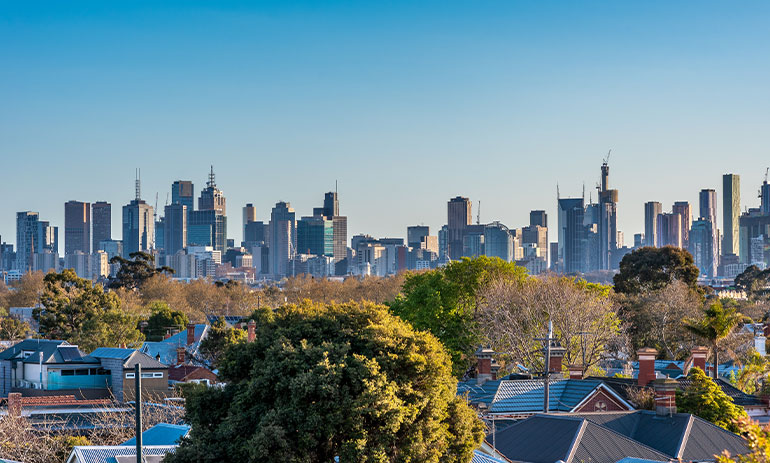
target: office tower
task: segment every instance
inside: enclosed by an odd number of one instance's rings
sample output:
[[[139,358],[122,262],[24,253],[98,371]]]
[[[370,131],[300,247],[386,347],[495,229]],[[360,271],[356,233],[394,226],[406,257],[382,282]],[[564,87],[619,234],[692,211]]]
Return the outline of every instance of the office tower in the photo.
[[[566,271],[565,260],[565,249],[567,241],[568,212],[578,207],[583,211],[584,209],[584,198],[560,198],[557,190],[557,205],[558,213],[557,217],[558,221],[558,235],[557,239],[558,249],[558,253],[552,255],[551,259],[553,264],[558,264],[560,260],[562,271]],[[583,212],[581,212],[581,222],[583,219]],[[573,250],[572,258],[575,258],[574,249]]]
[[[154,223],[154,249],[163,254],[165,254],[166,246],[165,242],[166,234],[166,224],[165,217],[159,217]]]
[[[530,219],[529,226],[538,226],[542,227],[547,228],[547,213],[543,210],[532,210],[530,213]]]
[[[463,247],[462,256],[473,257],[479,256],[485,254],[484,239],[485,225],[480,225],[472,224],[465,227],[463,238]]]
[[[188,212],[188,244],[196,246],[211,246],[223,255],[227,248],[227,231],[226,200],[222,191],[217,188],[212,165],[206,188],[202,190],[198,203],[198,211]]]
[[[645,235],[642,233],[638,233],[634,234],[634,243],[633,247],[635,248],[639,248],[644,246],[645,240]]]
[[[484,226],[483,237],[484,252],[486,256],[493,257],[498,257],[508,262],[514,261],[514,239],[507,227],[499,222],[494,222]]]
[[[682,247],[682,232],[681,228],[682,224],[682,219],[680,214],[674,213],[660,213],[657,218],[657,230],[659,245],[660,247],[667,246]]]
[[[760,210],[762,214],[766,215],[770,215],[770,184],[768,184],[767,172],[760,189],[760,195],[761,201]]]
[[[420,248],[420,244],[423,240],[423,238],[429,236],[430,234],[429,226],[424,226],[411,226],[407,227],[407,246],[414,248]]]
[[[69,201],[65,203],[65,256],[79,250],[85,254],[90,254],[91,238],[90,234],[91,228],[91,207],[90,203],[75,201]]]
[[[336,190],[335,192],[327,192],[325,195],[323,208],[324,212],[323,214],[328,220],[335,216],[339,216],[339,203],[338,198]]]
[[[690,238],[688,250],[694,256],[695,265],[699,268],[701,276],[708,278],[712,278],[716,276],[716,265],[713,228],[715,224],[707,217],[701,217],[693,222],[691,230],[689,234]]]
[[[267,228],[263,221],[254,221],[247,223],[244,232],[244,242],[247,243],[246,247],[250,247],[260,243],[265,244],[267,241]]]
[[[439,257],[441,259],[448,259],[448,251],[449,233],[447,225],[443,225],[441,229],[439,230],[438,235]]]
[[[699,194],[699,220],[707,220],[712,224],[708,229],[711,234],[711,243],[709,251],[713,262],[707,265],[704,265],[703,269],[710,269],[707,276],[712,277],[717,276],[717,269],[719,261],[719,232],[717,226],[717,194],[715,190],[711,189],[702,189]],[[699,232],[702,233],[705,226],[699,224]]]
[[[460,259],[463,255],[463,240],[467,227],[471,224],[472,216],[471,201],[467,198],[458,196],[448,201],[448,256],[454,260]]]
[[[13,244],[9,244],[4,242],[0,242],[0,270],[9,271],[14,269],[16,265],[16,255]]]
[[[585,209],[583,203],[583,198],[560,199],[560,217],[563,209],[564,222],[560,221],[560,228],[564,223],[563,234],[563,251],[563,268],[565,273],[582,273],[586,271],[586,254],[587,250],[586,231],[587,228],[584,222]]]
[[[740,177],[736,174],[723,174],[723,231],[722,255],[739,255],[739,228],[740,206]]]
[[[293,258],[296,253],[296,225],[295,212],[289,203],[281,202],[277,202],[271,213],[271,219],[269,225],[269,263],[271,270],[271,274],[278,278],[290,274],[289,261]]]
[[[48,221],[39,221],[39,214],[36,212],[26,211],[17,213],[17,238],[16,269],[23,271],[29,271],[35,269],[34,260],[35,254],[50,253],[56,255],[58,254],[58,227],[52,227]]]
[[[188,216],[187,212],[187,208],[184,204],[178,203],[175,203],[165,206],[164,213],[164,248],[166,256],[171,255],[187,247],[187,220]]]
[[[657,231],[657,218],[662,212],[662,206],[661,202],[651,201],[644,204],[645,215],[645,229],[644,234],[646,246],[655,247],[659,247],[661,246]]]
[[[111,228],[111,203],[100,201],[92,204],[91,212],[92,226],[92,241],[93,239],[92,249],[94,252],[100,249],[99,243],[102,241],[108,241],[112,239]]]
[[[609,270],[611,266],[611,254],[618,248],[617,241],[617,212],[618,190],[609,188],[609,173],[608,158],[606,158],[601,167],[601,183],[598,191],[599,195],[599,211],[600,217],[598,222],[599,242],[600,252],[599,261],[600,269]]]
[[[347,216],[340,216],[338,195],[337,191],[325,193],[324,198],[323,207],[319,207],[313,208],[313,216],[325,218],[332,221],[333,226],[334,246],[334,251],[333,256],[335,264],[347,258]]]
[[[243,217],[242,221],[243,225],[243,236],[244,236],[243,240],[247,242],[246,237],[247,232],[246,228],[249,223],[257,221],[256,212],[256,208],[249,202],[243,209]]]
[[[190,181],[176,180],[178,181],[173,182],[171,191],[172,195],[172,204],[181,204],[186,206],[188,213],[194,210],[194,184]]]
[[[691,227],[692,217],[692,208],[688,201],[678,201],[673,204],[672,213],[680,215],[681,222],[680,227],[682,235],[682,248],[688,249],[689,243],[689,231]]]
[[[333,257],[334,249],[333,221],[321,216],[314,216],[310,217],[302,217],[297,223],[297,253]]]
[[[122,208],[122,237],[124,258],[130,258],[130,254],[136,252],[149,252],[155,247],[154,242],[154,208],[141,199],[140,180],[137,174],[136,187],[136,198]]]

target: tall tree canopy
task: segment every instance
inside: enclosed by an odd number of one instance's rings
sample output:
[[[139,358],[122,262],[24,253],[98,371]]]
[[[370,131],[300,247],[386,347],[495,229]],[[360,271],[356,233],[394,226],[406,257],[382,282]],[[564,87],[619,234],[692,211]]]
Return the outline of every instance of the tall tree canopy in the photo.
[[[158,341],[162,340],[167,332],[174,329],[182,331],[189,322],[187,315],[180,311],[171,309],[166,302],[156,301],[148,305],[151,313],[144,331],[148,341]]]
[[[451,375],[451,360],[433,335],[415,330],[406,323],[390,315],[385,307],[367,303],[350,303],[339,305],[316,305],[306,302],[299,306],[286,306],[258,320],[256,342],[236,344],[229,348],[220,365],[220,377],[228,383],[223,389],[196,387],[186,391],[186,416],[192,427],[191,433],[167,462],[209,461],[290,462],[331,462],[338,456],[341,462],[420,462],[467,463],[483,438],[483,427],[473,411],[456,394],[456,381]]]
[[[476,315],[483,296],[480,290],[492,281],[499,280],[522,282],[527,278],[526,269],[500,259],[482,256],[471,259],[467,258],[452,262],[445,267],[426,272],[407,274],[402,291],[390,305],[391,312],[409,322],[417,329],[429,331],[441,341],[451,356],[453,364],[453,371],[456,376],[462,376],[474,362],[473,353],[482,340],[476,319]]]
[[[735,405],[732,399],[711,379],[699,368],[693,368],[689,375],[691,382],[689,386],[682,391],[677,390],[676,399],[677,411],[683,413],[691,413],[733,432],[739,432],[737,419],[746,416],[746,412],[742,407]]]
[[[713,377],[717,377],[717,371],[719,363],[719,351],[722,341],[730,335],[738,327],[742,324],[750,321],[740,313],[734,307],[724,307],[720,301],[716,301],[707,307],[700,318],[683,320],[684,327],[695,335],[709,343],[712,349],[715,367],[713,371]]]
[[[228,327],[223,317],[219,317],[212,325],[207,335],[201,343],[200,348],[200,353],[209,364],[213,367],[218,367],[220,359],[228,347],[242,341],[246,338],[246,331],[242,329]]]
[[[686,250],[671,246],[666,246],[661,248],[645,247],[636,250],[624,256],[620,263],[619,273],[614,276],[614,288],[617,293],[630,294],[638,293],[645,290],[652,290],[661,289],[675,280],[681,281],[692,289],[696,289],[699,271],[694,262],[693,256]]]
[[[154,276],[160,274],[173,274],[174,270],[169,267],[156,268],[154,255],[142,252],[134,252],[129,255],[130,259],[126,259],[120,256],[114,256],[110,261],[111,264],[120,264],[119,269],[115,277],[110,283],[110,288],[120,288],[137,289]]]
[[[59,273],[50,273],[45,276],[43,293],[40,298],[41,308],[36,308],[33,312],[33,316],[39,323],[39,330],[46,338],[68,340],[87,350],[102,346],[116,346],[121,344],[134,345],[140,344],[144,338],[137,328],[138,318],[125,313],[121,310],[119,298],[113,293],[106,293],[100,285],[94,285],[91,280],[79,278],[72,269],[66,269]]]

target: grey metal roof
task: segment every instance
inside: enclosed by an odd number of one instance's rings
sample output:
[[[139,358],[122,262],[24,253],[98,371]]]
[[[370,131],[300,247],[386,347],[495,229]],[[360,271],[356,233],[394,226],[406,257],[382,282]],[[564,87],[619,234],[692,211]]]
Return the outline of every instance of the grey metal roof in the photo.
[[[133,368],[137,364],[141,364],[142,368],[149,369],[166,369],[169,367],[146,354],[136,350],[124,363],[124,368]]]
[[[75,446],[66,463],[107,463],[111,458],[113,459],[118,456],[136,456],[136,446]],[[174,451],[177,445],[171,446],[149,446],[143,447],[143,455],[153,455],[151,456],[165,455]]]
[[[39,349],[55,349],[56,346],[63,344],[68,344],[66,341],[60,340],[30,339],[26,339],[1,352],[0,353],[0,360],[7,360],[12,359],[18,355],[22,351],[36,351]]]
[[[90,356],[97,358],[117,359],[124,360],[128,359],[137,349],[104,347],[100,347],[91,352]]]

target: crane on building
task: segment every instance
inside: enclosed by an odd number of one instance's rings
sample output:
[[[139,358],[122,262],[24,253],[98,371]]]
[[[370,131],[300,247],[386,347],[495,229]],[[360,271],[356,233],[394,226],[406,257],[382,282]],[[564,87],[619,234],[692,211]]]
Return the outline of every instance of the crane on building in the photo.
[[[481,202],[479,199],[478,203],[477,216],[476,224],[479,225],[480,225],[480,212]]]
[[[611,148],[608,152],[607,156],[603,159],[603,164],[606,165],[607,165],[610,158],[611,152],[612,151]]]

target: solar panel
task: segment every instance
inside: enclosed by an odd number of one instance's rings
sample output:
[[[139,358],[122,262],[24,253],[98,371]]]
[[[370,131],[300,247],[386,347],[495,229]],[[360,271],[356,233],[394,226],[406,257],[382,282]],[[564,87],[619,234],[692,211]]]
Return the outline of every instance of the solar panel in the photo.
[[[81,355],[78,348],[75,346],[59,346],[58,350],[64,361],[69,361],[81,358]]]

